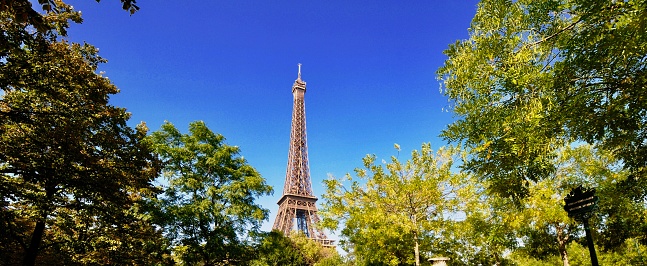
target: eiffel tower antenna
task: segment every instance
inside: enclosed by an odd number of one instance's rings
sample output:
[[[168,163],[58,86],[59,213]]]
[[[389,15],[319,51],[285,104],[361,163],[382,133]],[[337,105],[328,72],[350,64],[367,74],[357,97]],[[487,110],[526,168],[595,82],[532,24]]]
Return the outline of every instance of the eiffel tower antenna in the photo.
[[[297,230],[303,233],[309,238],[319,242],[325,246],[334,246],[334,241],[327,238],[322,230],[314,228],[314,224],[319,221],[316,204],[317,199],[313,193],[309,170],[306,130],[305,108],[304,97],[306,89],[306,84],[301,78],[301,64],[298,64],[299,69],[297,78],[292,86],[293,102],[293,107],[290,138],[290,143],[284,188],[282,198],[278,201],[279,209],[273,227],[273,229],[283,232],[285,235],[289,235],[292,230]]]

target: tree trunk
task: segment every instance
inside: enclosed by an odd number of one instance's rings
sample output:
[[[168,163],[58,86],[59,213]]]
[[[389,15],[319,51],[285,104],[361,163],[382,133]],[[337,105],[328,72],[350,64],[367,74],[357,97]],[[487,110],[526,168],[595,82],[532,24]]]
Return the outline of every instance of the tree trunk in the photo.
[[[560,243],[559,246],[559,251],[561,259],[562,259],[563,263],[564,266],[570,266],[568,258],[568,255],[566,249],[565,244]]]
[[[45,219],[37,221],[36,225],[32,234],[31,240],[29,245],[24,255],[23,262],[23,266],[34,266],[36,261],[36,257],[37,257],[44,232],[45,226],[45,222],[46,216]]]
[[[414,232],[414,237],[415,245],[414,249],[415,259],[415,264],[416,266],[420,266],[419,246],[418,236],[417,232]]]
[[[49,213],[50,213],[50,209],[46,207],[42,213],[42,217],[37,221],[31,237],[30,243],[24,255],[23,260],[23,266],[34,266],[37,258],[42,241],[46,225],[47,218]],[[50,182],[46,182],[44,188],[45,186],[45,197],[48,203],[52,201],[53,196],[56,189],[54,185]]]
[[[566,229],[567,225],[562,226],[558,225],[556,227],[557,234],[558,250],[561,258],[563,262],[563,266],[570,266],[568,258],[568,254],[566,249],[566,245],[569,237],[566,231]]]

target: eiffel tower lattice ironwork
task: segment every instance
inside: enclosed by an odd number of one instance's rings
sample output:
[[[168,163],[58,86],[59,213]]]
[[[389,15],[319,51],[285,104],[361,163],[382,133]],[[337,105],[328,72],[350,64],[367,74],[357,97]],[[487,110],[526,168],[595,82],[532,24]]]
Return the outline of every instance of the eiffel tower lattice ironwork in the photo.
[[[313,194],[309,170],[306,130],[305,108],[304,97],[306,89],[306,83],[301,78],[301,64],[299,64],[299,69],[298,76],[292,87],[293,101],[293,109],[291,127],[290,143],[284,188],[282,198],[278,201],[279,209],[272,229],[279,230],[288,236],[293,229],[296,221],[296,229],[304,233],[307,237],[319,242],[325,246],[333,246],[333,240],[328,239],[324,232],[314,227],[314,224],[319,221],[316,204],[317,198]]]

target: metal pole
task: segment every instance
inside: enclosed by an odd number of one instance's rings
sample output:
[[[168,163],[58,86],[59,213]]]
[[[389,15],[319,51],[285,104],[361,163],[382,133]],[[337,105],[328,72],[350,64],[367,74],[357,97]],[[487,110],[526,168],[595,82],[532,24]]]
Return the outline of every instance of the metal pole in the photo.
[[[592,264],[592,266],[599,266],[597,257],[593,241],[591,234],[589,223],[587,218],[586,217],[583,221],[586,236]]]

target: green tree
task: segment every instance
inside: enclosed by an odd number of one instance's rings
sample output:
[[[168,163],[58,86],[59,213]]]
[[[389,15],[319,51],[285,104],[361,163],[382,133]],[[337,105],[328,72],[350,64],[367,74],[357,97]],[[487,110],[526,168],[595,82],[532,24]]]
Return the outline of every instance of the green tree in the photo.
[[[461,197],[463,202],[467,203],[463,210],[465,218],[446,227],[447,234],[446,238],[451,240],[447,248],[448,255],[452,260],[452,265],[512,265],[506,254],[517,248],[517,231],[513,230],[517,216],[511,215],[508,208],[511,204],[510,200],[498,197],[493,197],[483,193],[483,189],[476,180],[468,179],[462,182],[477,186],[470,194]]]
[[[572,186],[567,183],[566,176],[557,176],[550,179],[545,179],[536,183],[529,185],[529,195],[521,201],[522,207],[509,206],[507,215],[514,216],[514,225],[508,230],[516,230],[518,238],[521,238],[522,246],[518,249],[535,258],[542,260],[558,254],[564,266],[570,265],[568,257],[567,246],[573,239],[577,229],[577,224],[573,219],[569,218],[563,208],[563,198],[569,193]]]
[[[447,140],[459,143],[472,154],[464,169],[490,180],[488,190],[506,197],[522,198],[527,195],[528,184],[550,176],[555,169],[551,162],[556,150],[575,141],[595,142],[615,154],[634,175],[624,182],[635,188],[630,196],[643,199],[647,192],[645,173],[647,161],[647,74],[647,44],[647,0],[611,1],[583,0],[551,0],[533,1],[485,0],[480,2],[469,31],[469,39],[453,43],[445,52],[449,57],[438,71],[438,76],[444,83],[445,94],[451,99],[453,110],[460,118],[441,133]]]
[[[239,147],[226,145],[223,136],[209,130],[203,121],[189,123],[189,134],[183,134],[168,122],[150,136],[150,141],[154,144],[155,150],[164,163],[162,174],[168,184],[159,200],[160,211],[157,215],[160,224],[163,224],[166,235],[171,239],[175,253],[183,263],[212,265],[218,263],[239,264],[251,259],[249,250],[250,244],[247,238],[250,233],[257,232],[261,222],[267,218],[269,212],[254,202],[257,197],[273,193],[272,188],[265,183],[265,179],[239,154]]]
[[[335,247],[324,247],[321,243],[314,241],[306,236],[304,233],[299,231],[291,233],[289,237],[290,239],[298,249],[308,265],[320,266],[329,265],[342,265],[343,261],[341,257],[336,251]]]
[[[256,248],[257,254],[257,258],[253,261],[251,265],[258,266],[276,266],[280,265],[295,266],[307,265],[306,260],[294,243],[289,237],[284,236],[282,232],[273,230],[273,231],[265,233],[261,233],[258,238],[259,245]]]
[[[98,65],[105,61],[97,55],[97,49],[87,44],[82,45],[60,41],[36,33],[32,42],[26,43],[18,49],[10,49],[6,53],[0,69],[0,87],[2,91],[0,103],[0,191],[2,198],[0,209],[2,222],[10,232],[10,241],[24,250],[24,265],[34,265],[40,252],[47,248],[54,249],[66,244],[54,241],[50,237],[56,225],[69,229],[74,225],[62,223],[60,219],[68,213],[81,213],[99,221],[102,226],[122,226],[124,212],[136,204],[139,198],[154,192],[150,183],[158,172],[158,161],[143,142],[147,130],[143,123],[134,130],[126,125],[129,115],[124,109],[108,105],[109,96],[119,91],[107,78],[96,73]],[[24,30],[5,17],[6,13],[2,12],[4,29],[10,29],[15,33]]]
[[[644,255],[647,251],[647,247],[638,243],[635,239],[627,239],[623,244],[622,250],[616,251],[606,251],[602,250],[597,252],[600,265],[644,265],[647,261],[647,257]],[[590,255],[586,245],[574,241],[568,244],[567,249],[570,259],[572,265],[591,265]],[[523,266],[547,266],[559,264],[559,256],[548,257],[541,260],[518,253],[513,253],[511,256],[516,265]]]
[[[518,250],[536,259],[543,260],[558,254],[564,266],[570,266],[567,246],[577,235],[577,223],[567,215],[563,208],[564,198],[572,188],[580,184],[589,184],[586,186],[596,186],[592,176],[582,172],[582,168],[596,160],[591,154],[585,158],[578,151],[592,148],[588,144],[577,148],[565,147],[556,152],[556,156],[553,161],[556,170],[551,177],[534,182],[528,182],[528,196],[520,200],[520,204],[516,206],[507,205],[508,215],[514,216],[514,225],[511,229],[516,230],[522,244]]]
[[[106,222],[105,219],[101,219],[86,211],[69,211],[61,212],[53,222],[51,226],[51,231],[47,238],[53,243],[61,243],[56,246],[56,250],[48,250],[44,256],[49,259],[38,261],[42,265],[150,265],[154,264],[163,265],[172,265],[173,261],[170,253],[169,244],[158,229],[151,222],[151,217],[142,210],[145,206],[141,199],[133,199],[137,202],[128,209],[123,210],[117,221]]]
[[[342,245],[356,257],[361,263],[393,265],[406,264],[420,264],[421,251],[443,254],[445,252],[441,245],[446,226],[452,221],[447,216],[459,210],[460,198],[466,188],[462,186],[463,175],[451,173],[453,149],[442,149],[435,153],[431,150],[430,144],[423,144],[421,151],[412,151],[411,159],[402,164],[397,157],[392,157],[390,163],[376,164],[376,156],[368,155],[363,159],[364,168],[355,170],[357,178],[348,175],[343,179],[331,178],[325,181],[327,190],[323,197],[325,201],[322,211],[323,221],[325,227],[335,230],[342,224]],[[346,187],[343,182],[350,182]]]
[[[628,238],[641,241],[643,245],[647,244],[647,206],[642,199],[634,198],[642,188],[631,187],[629,182],[633,177],[632,173],[623,167],[623,161],[618,159],[612,152],[586,145],[575,148],[567,148],[569,158],[566,164],[560,168],[566,169],[571,178],[575,178],[592,187],[596,188],[596,194],[600,199],[596,213],[591,223],[597,225],[597,231],[595,235],[596,244],[601,246],[602,250],[617,252],[625,252],[621,249],[626,247],[625,243]]]
[[[142,264],[167,263],[168,259],[161,233],[151,224],[148,216],[141,211],[144,197],[152,197],[157,193],[149,183],[158,175],[159,162],[143,140],[148,131],[143,123],[133,130],[125,124],[130,116],[124,109],[109,105],[109,97],[119,91],[108,79],[96,73],[99,64],[105,62],[91,45],[70,43],[62,39],[70,22],[81,22],[80,13],[61,1],[39,1],[44,7],[48,4],[57,6],[40,15],[32,9],[29,1],[1,1],[0,6],[0,123],[0,232],[0,264],[15,265],[22,259],[24,265],[119,264]]]
[[[255,266],[290,266],[307,265],[324,266],[343,265],[343,259],[336,251],[334,247],[324,247],[319,243],[308,238],[302,232],[293,232],[288,236],[284,236],[282,232],[274,230],[268,233],[261,233],[259,243],[256,248],[258,257],[251,264]]]

